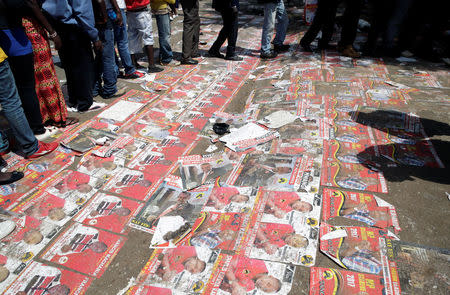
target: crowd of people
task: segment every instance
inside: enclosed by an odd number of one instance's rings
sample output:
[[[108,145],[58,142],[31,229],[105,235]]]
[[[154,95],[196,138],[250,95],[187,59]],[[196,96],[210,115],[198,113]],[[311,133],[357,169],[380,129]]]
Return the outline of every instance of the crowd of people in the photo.
[[[161,72],[166,66],[193,65],[198,64],[200,27],[199,0],[0,0],[0,103],[14,137],[24,157],[33,158],[47,154],[57,148],[57,143],[45,143],[40,141],[56,128],[78,123],[78,118],[68,116],[68,111],[82,113],[103,108],[105,103],[95,102],[93,98],[99,95],[105,99],[118,97],[124,94],[124,89],[118,89],[118,78],[132,79],[141,78],[144,74],[138,61],[140,53],[146,55],[148,62],[147,73]],[[383,36],[383,52],[390,56],[420,48],[419,53],[428,56],[432,50],[432,41],[441,28],[444,10],[435,18],[426,18],[419,24],[412,22],[420,10],[420,0],[373,1],[373,13],[372,24],[364,51],[371,56],[375,53],[379,36]],[[284,43],[289,22],[288,15],[283,0],[257,0],[264,6],[264,21],[262,32],[260,58],[265,59],[275,58],[278,53],[289,51],[290,46]],[[209,57],[238,61],[244,60],[235,53],[238,34],[239,0],[212,0],[212,7],[221,14],[223,26],[208,53]],[[333,34],[338,0],[320,0],[312,24],[299,43],[304,51],[313,51],[311,44],[321,30],[321,37],[318,43],[319,50],[329,48],[329,43]],[[353,47],[362,6],[366,3],[362,0],[345,0],[345,12],[342,19],[341,37],[337,49],[343,55],[357,59],[361,54]],[[176,13],[180,3],[183,13],[182,55],[180,60],[176,62],[171,46],[171,19]],[[68,101],[67,106],[53,63],[50,40],[58,52],[67,80]],[[152,15],[156,21],[159,43],[159,65],[155,62]],[[15,181],[22,176],[20,172],[2,173],[0,177],[0,185]],[[1,132],[0,150],[3,155],[9,151],[8,136]],[[418,47],[414,39],[419,31],[423,37]],[[411,24],[407,32],[402,35],[401,26],[406,23]],[[222,54],[220,49],[227,40],[226,55]]]

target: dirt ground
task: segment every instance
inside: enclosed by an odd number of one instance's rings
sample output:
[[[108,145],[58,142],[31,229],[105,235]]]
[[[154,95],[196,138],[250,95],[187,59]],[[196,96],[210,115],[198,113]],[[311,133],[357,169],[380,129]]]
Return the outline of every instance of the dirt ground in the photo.
[[[448,216],[450,201],[450,173],[450,169],[416,168],[398,168],[391,171],[385,171],[389,194],[377,194],[396,207],[402,230],[399,235],[401,240],[435,247],[448,248],[450,223]],[[136,278],[146,262],[152,251],[149,247],[152,236],[142,231],[131,229],[125,244],[101,278],[94,280],[87,294],[117,294],[125,289],[132,278]],[[447,79],[445,87],[439,90],[448,98],[444,100],[435,99],[434,94],[422,94],[406,104],[407,110],[417,114],[426,124],[427,133],[433,142],[439,156],[446,166],[450,166],[450,134],[449,130],[450,116],[450,84]],[[248,80],[236,95],[231,104],[226,107],[225,112],[243,112],[249,94],[254,88],[270,85],[270,80],[260,81]],[[415,63],[403,63],[393,60],[386,60],[385,63],[389,72],[414,68],[432,72],[449,70],[439,65],[419,62]],[[307,294],[309,290],[309,269],[298,266],[296,270],[294,283],[290,294]],[[175,59],[180,57],[181,44],[182,16],[178,16],[172,23],[172,43],[174,45]],[[291,14],[290,33],[297,33],[291,46],[297,46],[301,33],[305,29],[300,24],[300,15]],[[238,45],[244,41],[248,33],[254,32],[255,28],[251,22],[246,22],[240,27]],[[316,266],[329,267],[339,267],[328,258],[318,251]],[[203,0],[201,15],[208,9],[209,15],[202,18],[202,23],[219,22],[217,18],[209,18],[211,12]],[[191,154],[203,153],[210,144],[205,139]],[[131,83],[125,80],[120,80],[120,84],[130,89],[142,90],[139,84]],[[282,64],[289,65],[292,60],[299,61],[297,56],[287,54],[282,60]],[[345,225],[349,224],[356,225],[359,223],[337,218],[330,223],[334,224]],[[75,114],[82,121],[89,120],[95,113]],[[280,80],[289,79],[290,72],[288,68]],[[65,80],[62,69],[58,68],[58,72],[61,80]],[[201,54],[205,54],[208,45],[202,46]],[[111,103],[111,100],[104,100],[97,96],[96,100]],[[259,55],[257,51],[251,51],[249,54]],[[159,43],[155,39],[155,48]],[[245,50],[238,48],[241,53]],[[202,42],[205,36],[200,37]],[[261,61],[261,66],[266,62]],[[247,19],[253,19],[252,15]]]

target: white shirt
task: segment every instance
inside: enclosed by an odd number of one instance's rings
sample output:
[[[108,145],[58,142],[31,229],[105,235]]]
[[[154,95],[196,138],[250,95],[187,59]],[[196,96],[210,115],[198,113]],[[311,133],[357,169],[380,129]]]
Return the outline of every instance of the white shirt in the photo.
[[[126,0],[116,0],[117,4],[120,9],[124,9],[126,8],[125,1]],[[106,3],[106,7],[107,9],[111,9],[113,8],[110,0],[106,0],[105,3]]]

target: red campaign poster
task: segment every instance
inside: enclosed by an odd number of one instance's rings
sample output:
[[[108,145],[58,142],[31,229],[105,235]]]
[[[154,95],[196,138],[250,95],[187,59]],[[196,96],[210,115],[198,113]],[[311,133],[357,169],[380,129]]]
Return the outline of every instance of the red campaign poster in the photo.
[[[148,149],[143,151],[135,157],[132,161],[128,163],[127,167],[136,170],[142,171],[145,173],[159,175],[164,176],[172,169],[176,162],[166,159],[164,154]]]
[[[257,192],[256,188],[249,187],[245,187],[223,186],[216,185],[212,190],[208,200],[204,206],[203,211],[208,212],[212,211],[225,213],[227,212],[246,213],[250,213],[253,209],[256,197]]]
[[[363,159],[354,154],[344,155],[337,155],[339,148],[339,143],[336,141],[324,141],[324,154],[321,175],[321,185],[339,187],[345,189],[350,189],[375,192],[388,193],[387,184],[382,172],[374,171],[359,163],[364,162],[368,159]]]
[[[295,270],[295,266],[280,263],[248,258],[247,256],[220,254],[215,264],[210,278],[205,289],[201,294],[216,294],[220,295],[241,294],[255,295],[274,294],[288,294],[291,289],[294,277]]]
[[[145,139],[144,140],[157,142],[163,140],[167,136],[171,135],[170,131],[171,127],[169,124],[161,123],[154,122],[153,120],[144,120],[145,116],[141,116],[136,119],[128,122],[126,125],[122,126],[118,133],[126,134],[135,138]]]
[[[331,226],[323,222],[320,226],[320,250],[326,255],[339,265],[349,270],[374,274],[383,274],[383,261],[385,258],[380,250],[381,241],[388,237],[397,239],[395,235],[386,230],[374,228],[351,226],[353,227],[341,227]]]
[[[3,294],[7,295],[30,294],[56,294],[79,295],[84,294],[92,281],[92,278],[73,272],[36,262],[32,262],[10,286]]]
[[[105,231],[82,225],[83,224],[74,223],[58,236],[58,237],[41,255],[42,259],[56,263],[77,271],[99,278],[104,272],[125,242],[125,238]]]
[[[177,162],[179,157],[185,154],[195,143],[192,139],[175,137],[176,136],[167,136],[152,149],[153,151],[161,153],[164,155],[165,159],[169,160],[173,162]]]
[[[147,174],[140,171],[123,168],[112,176],[108,181],[104,188],[105,191],[116,193],[121,195],[127,197],[143,201],[147,200],[151,194],[157,187],[162,180],[160,176],[151,174]]]
[[[38,219],[28,216],[15,217],[1,221],[2,236],[0,243],[0,287],[2,290],[22,271],[25,266],[31,262],[35,257],[54,237],[60,229],[60,227]]]
[[[323,140],[319,139],[311,140],[296,138],[290,139],[274,139],[270,149],[270,153],[274,154],[295,155],[301,154],[306,155],[310,157],[314,157],[322,153],[323,145]]]
[[[190,139],[192,140],[196,139],[200,132],[207,123],[210,116],[196,111],[191,111],[183,114],[181,118],[177,121],[181,123],[172,123],[169,131],[172,135],[177,137]]]
[[[91,151],[83,156],[78,165],[78,171],[85,174],[98,178],[101,178],[106,180],[110,178],[114,174],[118,172],[124,165],[124,159],[117,157],[113,155],[108,157],[99,157],[94,155]]]
[[[227,102],[219,99],[211,100],[208,96],[210,95],[204,95],[198,100],[193,103],[189,111],[200,112],[207,114],[212,114],[217,111],[223,109],[223,104],[218,104],[221,102],[225,103]]]
[[[375,145],[375,141],[373,133],[371,128],[364,125],[358,124],[348,124],[348,121],[340,120],[336,121],[334,127],[331,132],[332,134],[331,139],[334,139],[342,143],[358,143],[364,145]]]
[[[136,286],[132,287],[128,294],[148,294],[144,291],[153,290],[158,293],[148,293],[151,294],[169,294],[165,288],[170,288],[174,294],[202,294],[216,262],[220,251],[212,251],[208,249],[202,249],[190,246],[177,246],[179,247],[168,249],[156,249],[152,254],[136,280]]]
[[[145,103],[149,103],[154,100],[153,99],[157,98],[156,94],[145,91],[143,91],[135,90],[134,89],[129,91],[128,92],[119,98],[123,100],[134,102]]]
[[[125,294],[126,295],[177,295],[176,291],[173,292],[170,288],[166,288],[147,285],[137,285],[139,286],[134,286],[129,289]]]
[[[191,105],[193,101],[176,99],[171,100],[167,99],[160,99],[147,106],[139,116],[138,119],[140,123],[146,122],[150,122],[171,123]]]
[[[383,295],[388,294],[385,289],[383,276],[377,275],[367,274],[349,271],[329,268],[313,267],[310,274],[310,295],[332,294],[337,295],[363,294],[368,295]]]
[[[181,245],[186,245],[209,248],[211,249],[236,250],[239,246],[247,229],[249,220],[248,214],[238,213],[202,212],[194,223],[192,228],[189,233],[178,241],[175,241],[174,244]]]
[[[93,197],[79,213],[75,216],[74,220],[81,223],[114,232],[123,234],[128,232],[128,228],[126,226],[136,211],[140,203],[127,199],[102,193],[99,193]]]
[[[22,199],[11,211],[16,213],[21,214],[60,226],[62,226],[68,222],[83,206],[84,202],[74,202],[70,199],[65,199],[51,194],[45,191],[39,191],[27,198]]]
[[[106,180],[93,177],[77,171],[69,170],[65,170],[54,176],[46,185],[44,189],[49,193],[62,199],[66,200],[66,202],[74,203],[80,205],[84,204],[90,197],[96,193],[98,189],[102,188],[106,181]]]
[[[392,90],[394,89],[388,87],[384,84],[380,85],[377,85],[370,89],[366,91],[366,102],[368,106],[379,107],[381,106],[392,107],[400,105],[405,105],[406,99],[402,91],[396,90]]]
[[[395,207],[378,197],[372,194],[364,193],[351,192],[340,190],[325,188],[323,192],[323,220],[326,221],[334,217],[339,216],[366,223],[367,225],[382,228],[392,228],[398,233],[401,229],[398,222],[398,218]]]
[[[133,139],[121,149],[114,153],[115,157],[123,159],[124,162],[126,166],[136,157],[142,152],[156,145],[156,143],[152,143],[144,139],[135,138],[131,138]]]

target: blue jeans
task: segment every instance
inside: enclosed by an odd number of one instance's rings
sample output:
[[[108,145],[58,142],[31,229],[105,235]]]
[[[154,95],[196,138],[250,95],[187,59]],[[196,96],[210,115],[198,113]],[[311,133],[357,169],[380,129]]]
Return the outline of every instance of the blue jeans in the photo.
[[[25,116],[18,93],[13,75],[7,59],[0,64],[0,86],[0,103],[2,107],[4,116],[5,116],[16,139],[25,155],[30,155],[36,152],[38,148],[38,141],[34,135]],[[5,148],[4,143],[2,148]]]
[[[99,37],[103,44],[103,50],[101,54],[97,54],[95,59],[96,67],[96,80],[94,86],[93,92],[93,96],[100,94],[102,97],[107,98],[113,96],[117,91],[117,76],[118,74],[116,70],[117,67],[115,62],[114,39],[114,33],[112,21],[109,18],[104,29],[99,29]],[[103,80],[103,86],[101,85]]]
[[[268,3],[264,4],[264,21],[262,34],[261,47],[261,53],[269,53],[271,49],[270,43],[272,38],[275,21],[275,18],[277,22],[276,27],[276,35],[273,41],[273,45],[282,45],[285,39],[287,29],[289,22],[288,16],[285,8],[283,0],[278,0],[278,3]]]
[[[119,54],[122,64],[125,69],[125,74],[132,74],[136,71],[132,63],[132,62],[129,50],[127,29],[126,25],[127,23],[126,14],[124,10],[125,9],[121,9],[121,13],[124,25],[120,26],[115,23],[113,24],[114,34],[114,39],[117,44]],[[118,67],[117,70],[118,73]]]
[[[159,56],[160,62],[169,63],[173,59],[173,55],[170,43],[171,30],[169,14],[165,14],[160,15],[154,14],[156,21],[158,30],[159,44],[160,48],[159,49]]]

